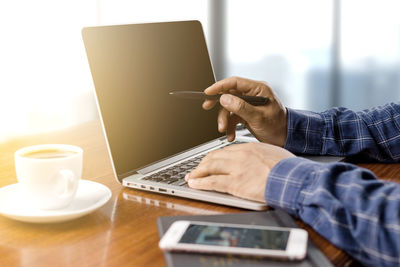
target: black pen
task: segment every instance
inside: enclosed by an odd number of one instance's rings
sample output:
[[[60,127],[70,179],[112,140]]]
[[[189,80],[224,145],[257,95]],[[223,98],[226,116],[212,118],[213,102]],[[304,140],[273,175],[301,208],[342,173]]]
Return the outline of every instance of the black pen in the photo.
[[[197,91],[173,91],[169,93],[169,95],[181,98],[188,99],[209,100],[218,100],[221,96],[221,94],[215,95],[208,95],[203,92]],[[255,106],[259,106],[267,104],[269,100],[268,98],[257,96],[235,95],[236,96],[242,99],[248,103]]]

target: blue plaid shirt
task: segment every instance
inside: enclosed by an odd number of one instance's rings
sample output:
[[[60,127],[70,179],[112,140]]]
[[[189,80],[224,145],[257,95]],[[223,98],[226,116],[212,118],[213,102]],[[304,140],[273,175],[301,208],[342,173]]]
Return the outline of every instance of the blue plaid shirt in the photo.
[[[371,171],[346,163],[319,163],[298,157],[281,160],[271,171],[268,178],[265,193],[265,199],[270,206],[283,209],[300,218],[319,233],[367,266],[400,266],[400,184],[379,180]],[[288,109],[288,135],[285,148],[295,153],[343,156],[361,154],[380,162],[396,163],[400,161],[400,104],[388,104],[383,106],[360,112],[355,112],[342,108],[336,108],[320,113]]]

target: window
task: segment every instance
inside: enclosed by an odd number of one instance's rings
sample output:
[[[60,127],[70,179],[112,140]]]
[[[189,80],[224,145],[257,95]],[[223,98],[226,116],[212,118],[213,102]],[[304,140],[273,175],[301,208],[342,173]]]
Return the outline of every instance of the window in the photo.
[[[395,0],[383,0],[385,1],[372,0],[366,1],[356,0],[354,1],[342,1],[341,54],[341,81],[339,95],[340,104],[347,107],[358,110],[399,100],[400,98],[400,16],[397,14],[400,9],[400,2]]]
[[[207,1],[195,0],[174,0],[170,1],[154,0],[143,1],[137,0],[54,0],[14,0],[12,1],[0,1],[0,31],[2,35],[0,46],[0,142],[19,135],[42,132],[63,128],[94,119],[97,115],[93,84],[81,36],[81,27],[97,25],[195,19],[207,24]]]
[[[97,115],[92,81],[81,36],[81,29],[85,26],[196,19],[202,22],[218,79],[234,75],[267,81],[288,107],[320,111],[335,105],[359,110],[399,99],[400,93],[400,17],[397,13],[400,8],[400,3],[396,0],[343,1],[339,0],[217,0],[150,0],[146,1],[134,0],[34,0],[0,1],[0,31],[2,35],[0,46],[0,142],[18,135],[48,131],[66,127],[94,119]]]
[[[400,90],[400,18],[397,13],[400,7],[400,3],[395,0],[380,1],[376,0],[363,1],[317,0],[296,1],[292,0],[273,1],[251,0],[239,0],[235,1],[226,1],[227,9],[227,37],[226,76],[237,75],[267,81],[277,92],[287,106],[296,108],[320,111],[333,106],[343,106],[358,110],[368,108],[399,99]]]
[[[330,85],[329,69],[331,65],[332,21],[332,0],[314,0],[298,1],[288,0],[274,1],[252,0],[250,1],[227,1],[227,28],[227,76],[236,75],[266,81],[278,94],[286,106],[301,108],[316,108],[323,100],[326,106],[330,103],[325,99],[321,99],[316,103],[308,101],[314,90],[319,94],[326,95]]]

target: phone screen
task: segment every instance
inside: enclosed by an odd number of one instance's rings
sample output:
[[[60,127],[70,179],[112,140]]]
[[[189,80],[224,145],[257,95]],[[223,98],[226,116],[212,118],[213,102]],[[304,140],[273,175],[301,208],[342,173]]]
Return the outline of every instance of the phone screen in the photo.
[[[202,225],[190,224],[189,226],[179,241],[179,243],[199,244],[206,245],[229,247],[258,248],[259,249],[285,250],[289,237],[290,231],[270,230],[233,227]]]

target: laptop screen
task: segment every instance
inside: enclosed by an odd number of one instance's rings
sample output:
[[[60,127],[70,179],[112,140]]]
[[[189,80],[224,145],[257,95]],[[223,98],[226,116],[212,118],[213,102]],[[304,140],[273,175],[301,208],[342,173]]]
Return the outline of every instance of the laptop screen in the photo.
[[[215,82],[214,76],[201,24],[197,21],[179,22],[157,23],[92,27],[84,28],[82,33],[96,91],[96,95],[116,173],[120,179],[145,166],[221,136],[217,130],[217,107],[210,111],[202,110],[202,101],[175,98],[169,95],[169,91],[182,90],[192,90],[201,91]]]

